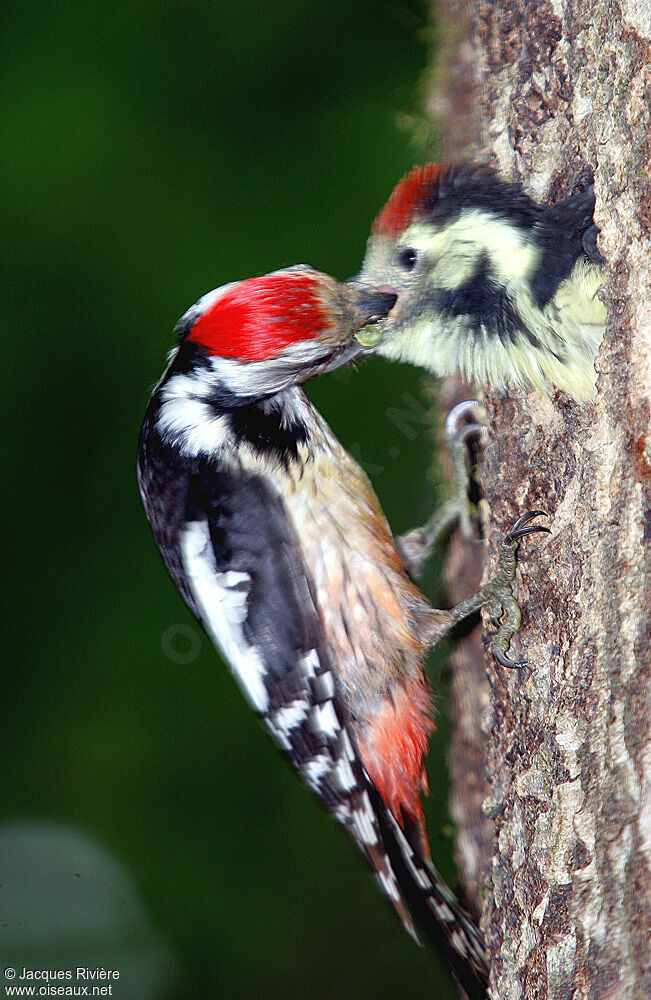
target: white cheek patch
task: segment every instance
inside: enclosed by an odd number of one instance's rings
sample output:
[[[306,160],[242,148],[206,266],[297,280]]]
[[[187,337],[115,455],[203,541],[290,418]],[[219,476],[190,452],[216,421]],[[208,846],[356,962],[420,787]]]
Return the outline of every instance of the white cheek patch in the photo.
[[[162,390],[160,407],[157,419],[157,429],[163,439],[179,447],[185,455],[213,455],[229,443],[231,436],[230,422],[227,417],[216,414],[208,400],[213,389],[208,380],[198,374],[191,378],[185,375],[178,374],[171,377]]]
[[[413,223],[401,237],[401,245],[414,245],[435,261],[439,261],[443,276],[446,271],[445,259],[449,256],[457,261],[457,267],[466,258],[472,257],[473,264],[479,252],[486,252],[491,268],[505,284],[526,278],[532,274],[540,258],[540,251],[531,240],[527,239],[526,233],[507,221],[486,210],[476,209],[465,209],[456,221],[441,227],[436,227],[426,223]],[[451,275],[453,289],[463,283],[463,277],[455,282]],[[434,274],[434,280],[439,281],[438,267]]]
[[[216,415],[208,404],[200,399],[186,398],[175,398],[161,404],[157,422],[157,429],[163,439],[177,445],[183,453],[191,455],[211,455],[219,451],[228,440],[230,429],[228,418]]]
[[[256,399],[266,394],[281,392],[295,386],[300,370],[308,367],[327,351],[320,339],[316,337],[278,349],[278,354],[263,361],[242,361],[232,358],[213,355],[209,358],[211,375],[213,383],[224,386],[236,395]]]
[[[201,614],[203,624],[228,663],[245,694],[255,710],[261,713],[267,712],[269,699],[264,682],[265,668],[258,651],[244,638],[243,623],[246,617],[250,579],[246,573],[216,572],[207,522],[192,522],[186,529],[181,538],[181,550],[183,565],[193,597]]]

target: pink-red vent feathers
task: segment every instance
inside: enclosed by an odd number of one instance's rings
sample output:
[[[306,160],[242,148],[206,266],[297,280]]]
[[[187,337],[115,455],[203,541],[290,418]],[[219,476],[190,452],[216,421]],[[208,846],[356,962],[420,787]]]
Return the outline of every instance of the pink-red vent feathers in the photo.
[[[360,742],[360,752],[370,779],[391,812],[400,824],[413,823],[420,831],[420,838],[425,854],[429,854],[420,792],[428,793],[428,785],[424,765],[430,733],[435,728],[431,718],[431,703],[429,691],[424,684],[414,684],[385,701],[369,726],[364,738]]]

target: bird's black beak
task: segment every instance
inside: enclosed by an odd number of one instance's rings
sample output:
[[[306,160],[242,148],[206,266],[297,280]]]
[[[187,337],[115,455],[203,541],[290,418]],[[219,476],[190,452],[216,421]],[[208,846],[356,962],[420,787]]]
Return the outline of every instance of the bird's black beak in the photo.
[[[392,290],[388,289],[364,289],[360,303],[360,309],[366,313],[366,323],[373,323],[387,316],[397,301],[397,293]]]
[[[398,296],[394,289],[388,286],[372,287],[350,281],[346,283],[356,288],[357,296],[355,307],[357,322],[357,330],[355,334],[355,341],[365,349],[371,349],[377,346],[382,338],[384,324],[380,322],[386,318],[396,303]]]
[[[385,318],[396,303],[398,296],[394,288],[388,285],[375,286],[364,283],[356,282],[351,279],[344,284],[350,289],[348,299],[353,311],[355,325],[360,329],[369,324]]]

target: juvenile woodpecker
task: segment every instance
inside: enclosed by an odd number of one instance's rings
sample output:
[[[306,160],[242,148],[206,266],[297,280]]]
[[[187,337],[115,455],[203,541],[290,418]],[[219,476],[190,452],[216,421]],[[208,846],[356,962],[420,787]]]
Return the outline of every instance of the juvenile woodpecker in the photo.
[[[152,396],[142,428],[138,461],[139,483],[145,509],[166,566],[186,602],[221,651],[251,703],[302,776],[354,838],[407,929],[416,936],[408,905],[430,938],[445,948],[454,973],[472,998],[484,996],[486,958],[480,933],[432,868],[420,796],[427,787],[424,761],[431,729],[431,697],[422,662],[429,647],[459,619],[485,603],[508,612],[517,539],[537,528],[522,517],[504,544],[505,567],[499,580],[453,611],[433,610],[406,572],[406,566],[366,475],[340,444],[298,385],[316,374],[337,368],[363,352],[354,333],[389,314],[396,295],[340,282],[301,265],[217,288],[198,301],[179,322],[180,342]]]
[[[592,184],[554,205],[538,205],[518,185],[505,182],[495,171],[484,166],[431,163],[416,167],[399,182],[372,227],[359,280],[377,286],[392,287],[400,296],[383,328],[378,352],[390,359],[413,363],[443,376],[459,371],[465,378],[503,389],[511,384],[549,390],[550,383],[580,401],[591,400],[595,393],[594,360],[605,329],[606,309],[597,294],[604,280],[603,259],[596,245],[598,230],[593,221],[594,195]]]

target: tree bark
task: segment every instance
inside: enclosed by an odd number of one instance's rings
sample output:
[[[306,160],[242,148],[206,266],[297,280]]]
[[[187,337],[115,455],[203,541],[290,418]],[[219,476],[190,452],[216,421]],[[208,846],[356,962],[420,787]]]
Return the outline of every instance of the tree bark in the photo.
[[[598,392],[595,405],[579,406],[559,391],[548,398],[537,392],[483,393],[492,431],[481,474],[489,513],[484,578],[496,569],[497,540],[522,511],[538,508],[548,511],[552,537],[535,536],[521,545],[516,593],[523,609],[523,628],[513,642],[530,663],[526,671],[506,671],[493,661],[476,635],[467,638],[453,668],[452,813],[459,829],[458,860],[468,895],[480,911],[492,959],[491,992],[498,1000],[591,1000],[650,997],[649,928],[651,924],[651,751],[648,702],[650,629],[649,558],[651,470],[649,444],[651,308],[649,113],[651,14],[646,0],[523,0],[519,3],[451,0],[435,16],[446,28],[432,57],[438,68],[429,75],[428,115],[441,120],[445,159],[469,154],[490,162],[540,200],[559,200],[588,168],[595,175],[596,217],[609,280],[602,294],[610,316],[597,362]],[[448,571],[454,598],[471,593],[472,553],[455,540]],[[468,761],[485,762],[486,774],[468,775]],[[440,53],[456,53],[441,68]]]

